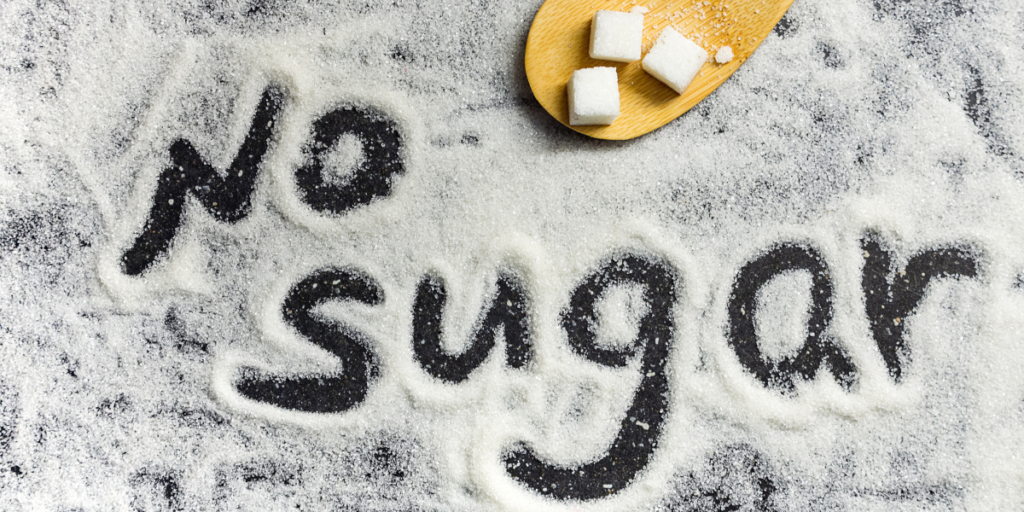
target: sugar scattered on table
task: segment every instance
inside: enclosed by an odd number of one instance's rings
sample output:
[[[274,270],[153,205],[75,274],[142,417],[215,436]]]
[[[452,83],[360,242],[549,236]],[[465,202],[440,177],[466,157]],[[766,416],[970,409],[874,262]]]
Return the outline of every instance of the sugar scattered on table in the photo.
[[[127,10],[111,2],[47,3],[7,0],[3,10],[0,131],[0,328],[0,510],[267,509],[452,510],[702,510],[714,499],[748,510],[1024,510],[1023,404],[1024,258],[1024,183],[1024,66],[1019,7],[1011,2],[986,2],[963,17],[928,2],[885,3],[800,0],[739,73],[690,113],[639,139],[625,143],[591,140],[562,128],[529,100],[529,84],[520,78],[522,41],[540,1],[388,3],[140,1]],[[668,376],[670,421],[662,425],[651,465],[609,499],[560,504],[509,479],[502,450],[520,441],[536,446],[542,459],[574,467],[602,456],[628,419],[646,347],[636,346],[627,366],[611,369],[575,353],[560,319],[574,290],[613,251],[638,249],[666,258],[681,276]],[[850,390],[840,390],[827,364],[790,394],[764,387],[742,367],[729,343],[726,305],[739,268],[777,243],[798,243],[819,249],[833,293],[827,335],[852,356],[859,379]],[[239,356],[287,375],[339,368],[285,322],[281,309],[288,290],[315,269],[362,268],[387,292],[379,307],[336,300],[315,315],[365,333],[381,369],[360,409],[338,414],[301,414],[243,403],[213,384],[228,379]],[[159,182],[175,140],[189,140],[200,157],[223,174],[239,151],[267,82],[284,83],[286,100],[245,219],[230,224],[208,213],[199,196],[187,195],[181,232],[152,274],[114,281],[103,274],[143,229]],[[401,158],[408,167],[387,198],[340,215],[319,215],[305,205],[297,180],[317,118],[356,100],[392,115],[408,140]],[[537,357],[527,369],[508,369],[500,340],[480,370],[459,386],[432,379],[413,359],[413,299],[420,277],[437,272],[449,282],[443,337],[455,355],[492,299],[496,274],[508,268],[523,270]],[[967,240],[982,258],[982,277],[934,279],[914,313],[901,317],[907,351],[902,382],[894,384],[877,350],[865,309],[859,237],[868,229],[882,234],[894,272],[936,245]],[[758,298],[756,316],[764,320],[815,302],[805,276],[782,276]],[[770,365],[785,361],[793,340],[791,318],[761,325],[760,350]],[[636,321],[623,300],[597,322]],[[358,154],[323,153],[323,165],[341,170]],[[380,141],[372,137],[359,145],[369,160]],[[683,27],[692,11],[670,21]]]

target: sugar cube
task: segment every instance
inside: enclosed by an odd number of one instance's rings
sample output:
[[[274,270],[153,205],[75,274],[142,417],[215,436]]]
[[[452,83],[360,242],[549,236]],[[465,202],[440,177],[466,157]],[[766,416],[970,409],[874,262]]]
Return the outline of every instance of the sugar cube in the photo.
[[[670,27],[664,29],[653,47],[644,58],[642,62],[643,69],[667,85],[678,93],[682,94],[698,73],[708,58],[708,52]]]
[[[568,85],[568,96],[570,125],[610,125],[619,116],[619,95],[617,71],[612,67],[597,67],[577,70],[571,76]]]
[[[622,62],[634,62],[641,58],[643,27],[643,14],[600,10],[592,17],[590,48],[590,57],[594,59]]]
[[[719,64],[725,64],[731,61],[734,57],[734,52],[730,46],[722,46],[718,51],[715,56],[715,61]]]

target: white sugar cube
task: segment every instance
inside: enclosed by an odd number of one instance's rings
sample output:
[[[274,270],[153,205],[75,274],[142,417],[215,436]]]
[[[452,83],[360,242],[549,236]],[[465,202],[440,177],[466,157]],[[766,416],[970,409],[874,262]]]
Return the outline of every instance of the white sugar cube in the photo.
[[[641,58],[643,27],[643,14],[600,10],[593,15],[591,28],[590,57],[594,59],[622,62],[634,62]]]
[[[719,64],[725,64],[731,61],[734,57],[734,52],[730,46],[722,46],[718,51],[715,56],[715,61]]]
[[[568,96],[570,125],[576,126],[583,125],[610,125],[615,120],[619,113],[619,95],[617,71],[612,67],[596,67],[576,70],[570,79],[568,85]]]
[[[695,43],[680,34],[672,28],[665,28],[660,35],[656,43],[644,58],[642,64],[643,69],[667,85],[678,93],[682,94],[698,73],[703,65],[707,62],[708,56],[707,52]]]

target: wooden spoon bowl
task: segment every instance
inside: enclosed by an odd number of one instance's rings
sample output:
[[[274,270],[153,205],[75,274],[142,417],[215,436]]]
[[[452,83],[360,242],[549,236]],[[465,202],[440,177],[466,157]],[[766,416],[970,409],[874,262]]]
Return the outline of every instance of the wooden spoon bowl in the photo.
[[[624,0],[547,0],[536,13],[527,41],[525,56],[525,68],[532,91],[542,106],[561,123],[576,131],[599,139],[622,140],[634,138],[654,130],[682,115],[718,87],[744,63],[787,11],[794,0]],[[589,55],[590,27],[592,16],[598,10],[628,11],[638,5],[648,8],[644,18],[643,55],[651,48],[663,28],[671,26],[707,50],[712,57],[683,94],[679,94],[641,69],[641,62],[621,63],[591,59]],[[574,70],[596,66],[616,67],[618,71],[620,98],[620,114],[613,124],[606,126],[570,126],[566,85]],[[729,45],[734,53],[733,61],[721,65],[713,62],[717,49]]]

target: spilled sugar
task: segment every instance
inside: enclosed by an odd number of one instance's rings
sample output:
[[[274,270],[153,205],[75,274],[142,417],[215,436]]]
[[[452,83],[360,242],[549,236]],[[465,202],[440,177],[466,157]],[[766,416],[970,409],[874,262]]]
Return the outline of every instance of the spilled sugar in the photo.
[[[602,347],[628,347],[639,334],[639,324],[649,312],[650,308],[644,299],[642,287],[636,285],[615,287],[605,292],[597,304],[597,321],[596,344]]]
[[[812,303],[811,290],[813,286],[811,273],[804,271],[791,271],[777,276],[759,289],[755,304],[757,309],[753,312],[758,343],[763,356],[769,360],[777,360],[788,357],[794,357],[804,345]]]
[[[350,180],[360,167],[365,162],[366,156],[362,143],[357,136],[350,134],[343,134],[321,157],[326,175],[325,181],[332,184],[341,185]],[[308,154],[307,161],[316,158]]]
[[[1022,195],[1022,16],[1017,7],[995,2],[830,2],[801,0],[738,73],[688,115],[637,141],[612,143],[584,139],[558,126],[531,100],[521,67],[522,43],[539,2],[425,2],[382,5],[293,6],[276,3],[135,3],[126,7],[8,1],[1,10],[0,127],[0,412],[0,500],[12,510],[338,509],[379,510],[1006,510],[1022,508],[1022,374]],[[500,461],[511,445],[526,440],[542,460],[568,466],[597,461],[616,438],[644,376],[639,355],[616,367],[596,363],[572,349],[562,321],[575,289],[609,259],[628,252],[667,262],[676,274],[666,414],[656,450],[629,486],[592,502],[558,502],[512,479]],[[814,249],[828,270],[833,314],[823,334],[856,371],[847,390],[827,364],[789,390],[763,385],[732,346],[730,311],[741,270],[782,244]],[[306,414],[244,398],[234,383],[242,367],[286,374],[328,374],[340,364],[286,322],[281,307],[297,282],[330,266],[360,270],[379,284],[384,302],[327,301],[309,314],[364,334],[380,368],[362,404],[343,413]],[[185,138],[215,170],[230,168],[268,83],[278,84],[285,99],[245,217],[231,224],[217,219],[190,197],[170,252],[139,277],[125,276],[120,258],[141,231],[174,141]],[[308,163],[313,122],[343,103],[373,109],[393,121],[402,137],[404,171],[385,198],[335,214],[312,209],[295,183],[295,171]],[[498,348],[463,382],[449,384],[426,373],[413,350],[414,300],[424,274],[444,279],[443,348],[449,355],[469,346],[504,269],[516,274],[527,296],[534,352],[529,366],[513,370],[499,354],[511,337],[508,325],[494,335]],[[954,247],[977,261],[977,277],[934,279],[911,314],[898,317],[904,343],[896,352],[903,373],[897,384],[877,346],[871,318],[898,324],[864,301],[865,233],[873,233],[897,272],[928,251]],[[762,324],[766,354],[789,356],[796,323],[802,283],[799,271],[762,289],[760,310],[783,322]],[[602,347],[625,350],[646,312],[628,286],[611,290],[597,306]],[[361,161],[343,133],[323,181],[340,186]]]

